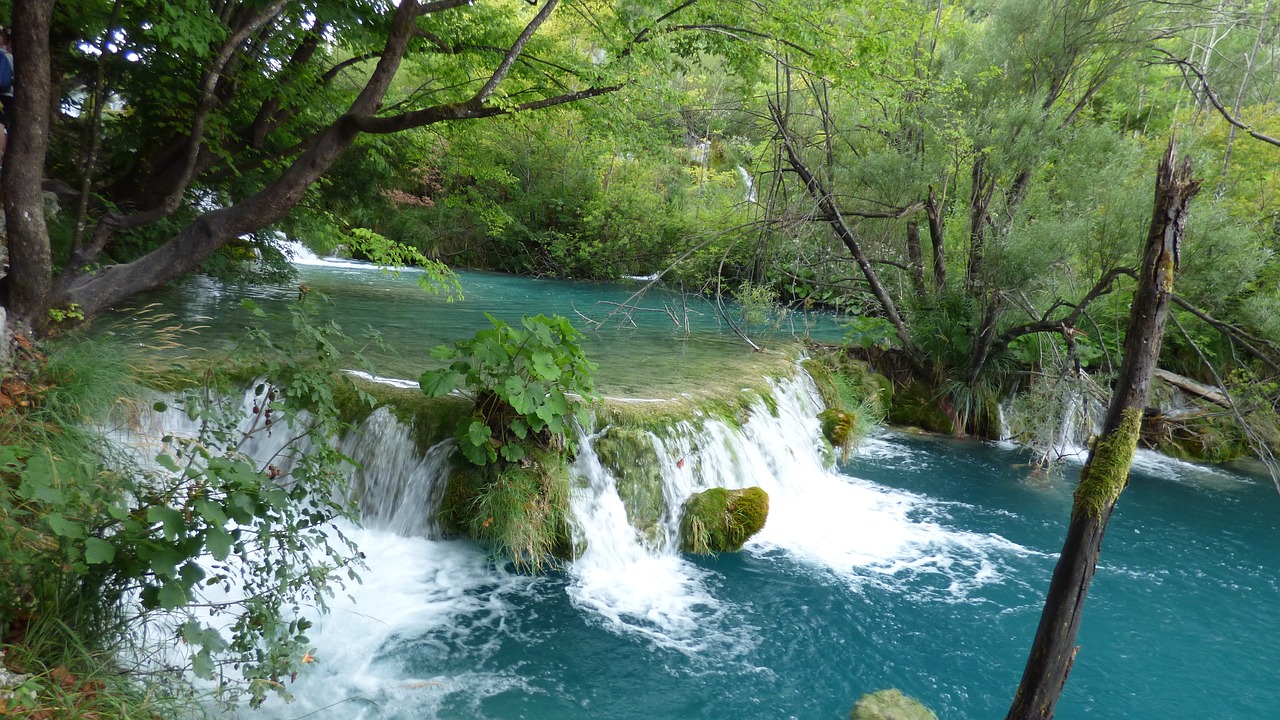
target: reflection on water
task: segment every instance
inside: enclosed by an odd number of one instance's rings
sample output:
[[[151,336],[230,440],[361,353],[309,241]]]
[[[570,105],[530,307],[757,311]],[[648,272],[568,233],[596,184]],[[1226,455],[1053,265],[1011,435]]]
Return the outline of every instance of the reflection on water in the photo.
[[[380,376],[415,378],[431,363],[430,350],[440,344],[466,338],[489,326],[486,312],[515,325],[523,314],[564,315],[584,332],[583,347],[589,358],[600,365],[597,384],[604,394],[624,396],[668,396],[696,388],[707,378],[758,377],[765,368],[779,367],[777,355],[761,356],[734,335],[709,301],[655,286],[633,301],[632,297],[644,283],[586,283],[464,271],[459,273],[464,300],[451,302],[423,291],[414,272],[395,274],[358,263],[320,264],[298,265],[298,283],[331,299],[320,307],[320,319],[337,321],[348,335],[356,337],[369,327],[379,333],[389,348],[367,350]],[[187,345],[210,349],[230,349],[243,333],[246,323],[263,323],[273,332],[288,331],[286,305],[299,294],[296,285],[227,285],[207,277],[195,277],[139,299],[137,307],[154,302],[175,314],[180,322],[208,326],[187,340]],[[837,340],[842,332],[832,316],[791,314],[775,327],[757,327],[753,339],[773,350],[786,350],[807,333],[816,339]],[[243,298],[251,298],[274,317],[266,322],[253,317],[239,306]],[[622,312],[618,306],[629,303],[640,309]],[[596,331],[587,320],[604,321]],[[128,318],[130,312],[121,310],[114,319]]]

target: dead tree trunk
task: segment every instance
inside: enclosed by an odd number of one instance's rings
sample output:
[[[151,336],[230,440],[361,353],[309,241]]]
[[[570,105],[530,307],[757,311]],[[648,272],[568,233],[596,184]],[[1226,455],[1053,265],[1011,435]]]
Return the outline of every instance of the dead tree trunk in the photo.
[[[1139,280],[1133,301],[1122,366],[1101,435],[1092,448],[1074,496],[1072,513],[1064,545],[1054,572],[1039,625],[1022,679],[1005,720],[1051,719],[1078,650],[1075,645],[1085,598],[1096,568],[1105,529],[1120,494],[1128,482],[1128,476],[1172,298],[1172,285],[1179,258],[1179,245],[1184,233],[1188,204],[1200,187],[1192,178],[1190,158],[1176,168],[1175,143],[1171,140],[1157,172],[1153,214]]]

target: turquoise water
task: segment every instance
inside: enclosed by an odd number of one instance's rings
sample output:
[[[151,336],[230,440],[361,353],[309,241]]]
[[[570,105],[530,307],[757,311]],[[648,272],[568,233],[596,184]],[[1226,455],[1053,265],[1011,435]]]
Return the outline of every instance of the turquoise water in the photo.
[[[730,455],[761,449],[736,464],[730,485],[772,482],[773,508],[764,532],[741,553],[705,559],[663,552],[610,556],[618,547],[592,541],[598,552],[546,577],[528,577],[497,566],[474,543],[350,528],[369,562],[362,584],[340,593],[312,633],[318,664],[292,687],[297,703],[243,712],[242,717],[353,719],[813,719],[843,717],[860,694],[892,686],[917,696],[947,720],[1003,717],[1020,676],[1065,526],[1078,467],[1068,465],[1054,477],[1031,476],[1018,449],[886,433],[868,442],[857,457],[832,474],[820,469],[812,420],[784,414],[731,447]],[[1086,611],[1074,670],[1058,709],[1058,718],[1273,718],[1280,703],[1280,542],[1280,496],[1267,481],[1141,453],[1131,482],[1113,518]],[[416,376],[430,347],[484,327],[483,308],[512,321],[523,312],[572,313],[625,298],[629,289],[464,273],[465,303],[451,306],[422,295],[410,277],[392,281],[366,268],[302,267],[302,281],[336,299],[330,312],[350,329],[369,322],[382,330],[399,355],[380,357],[383,375]],[[679,340],[658,313],[624,333],[593,334],[586,343],[618,393],[680,392],[726,366],[739,373],[754,355],[725,334],[705,305],[689,340]],[[295,292],[290,288],[230,289],[198,280],[165,300],[180,315],[218,318],[203,340],[210,346],[229,343],[244,320],[236,305],[245,294],[278,308]],[[579,486],[580,524],[606,535],[608,489],[598,497]],[[715,443],[699,441],[684,452],[701,453]],[[404,482],[434,482],[405,472]]]
[[[884,435],[843,469],[844,482],[866,500],[866,509],[831,537],[862,536],[833,559],[783,526],[738,554],[673,560],[684,578],[667,602],[647,597],[631,606],[637,584],[614,578],[617,595],[589,586],[578,569],[533,579],[493,567],[471,543],[401,537],[369,529],[356,534],[371,563],[364,585],[317,628],[318,675],[296,687],[299,704],[270,708],[273,717],[495,719],[842,718],[862,693],[893,686],[920,698],[946,720],[1002,717],[1018,681],[1067,519],[1076,467],[1055,479],[1028,478],[1022,453],[992,446]],[[1280,626],[1275,619],[1280,579],[1280,500],[1270,483],[1145,455],[1113,519],[1084,619],[1076,665],[1058,710],[1058,718],[1271,718],[1280,699]]]
[[[454,303],[422,291],[413,272],[390,274],[361,263],[317,260],[297,267],[298,281],[331,300],[315,302],[320,318],[336,320],[347,335],[359,338],[368,327],[380,333],[390,350],[368,349],[380,376],[415,379],[433,362],[429,356],[434,346],[470,337],[478,330],[490,327],[486,311],[513,325],[525,314],[564,315],[584,334],[583,349],[602,368],[598,374],[601,391],[618,395],[668,395],[690,389],[708,376],[731,374],[767,362],[730,331],[714,304],[701,296],[681,295],[658,285],[632,301],[645,282],[585,283],[468,271],[458,272],[464,298]],[[202,326],[198,334],[184,336],[187,347],[230,348],[242,335],[246,324],[264,325],[275,333],[286,332],[287,304],[298,295],[297,285],[228,285],[199,276],[140,299],[139,306],[155,301],[192,325]],[[830,315],[790,313],[750,328],[754,341],[772,350],[786,350],[809,329],[814,338],[838,340],[842,332]],[[250,298],[274,316],[274,320],[261,321],[239,306],[243,298]],[[628,313],[614,312],[627,303],[642,308]],[[586,320],[603,321],[597,330]],[[116,316],[128,319],[133,313],[125,311]],[[731,305],[727,309],[736,318],[737,309]]]

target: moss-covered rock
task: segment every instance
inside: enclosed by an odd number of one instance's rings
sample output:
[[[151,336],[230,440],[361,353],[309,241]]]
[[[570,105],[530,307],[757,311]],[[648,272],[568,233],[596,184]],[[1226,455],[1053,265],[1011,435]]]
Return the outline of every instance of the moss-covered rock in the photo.
[[[850,720],[937,720],[937,715],[917,700],[905,695],[897,689],[886,689],[864,695],[856,703],[850,714]]]
[[[1250,455],[1251,450],[1243,431],[1233,416],[1223,410],[1194,412],[1180,415],[1155,415],[1143,419],[1141,445],[1178,458],[1196,462],[1225,462]]]
[[[957,430],[951,418],[939,405],[935,398],[935,394],[929,386],[919,381],[913,381],[902,388],[895,394],[889,412],[888,418],[891,423],[909,427],[916,427],[932,432],[948,434],[955,434]]]
[[[539,570],[552,558],[569,559],[575,555],[569,523],[569,472],[566,460],[555,452],[529,454],[527,463],[478,466],[456,456],[437,514],[442,529],[449,534],[469,537],[486,543],[499,555],[511,560],[518,569]]]
[[[829,407],[818,415],[824,437],[833,447],[839,451],[843,459],[847,459],[848,454],[857,438],[858,417],[856,413]]]
[[[651,542],[656,542],[660,531],[659,522],[665,509],[661,468],[656,450],[648,433],[642,430],[613,426],[594,442],[594,449],[602,465],[610,471],[616,480],[617,491],[624,505],[629,523]]]
[[[736,551],[764,526],[767,519],[769,500],[767,493],[758,486],[737,490],[714,488],[691,496],[684,506],[681,523],[681,546],[683,550],[698,554],[710,554]]]

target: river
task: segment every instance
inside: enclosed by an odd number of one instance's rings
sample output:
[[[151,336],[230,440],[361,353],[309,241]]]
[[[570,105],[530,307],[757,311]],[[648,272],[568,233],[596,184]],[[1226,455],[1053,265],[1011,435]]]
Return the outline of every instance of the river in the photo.
[[[762,407],[740,428],[714,423],[659,438],[666,491],[676,500],[701,487],[761,485],[772,496],[769,523],[740,553],[703,558],[647,545],[627,525],[612,481],[593,460],[589,437],[579,458],[573,501],[576,534],[587,541],[587,553],[562,569],[536,578],[501,567],[472,542],[434,538],[428,517],[380,515],[350,530],[369,560],[363,583],[346,588],[311,633],[318,663],[291,687],[297,702],[242,711],[242,718],[471,719],[841,718],[862,693],[897,686],[950,720],[1002,717],[1017,684],[1067,521],[1078,465],[1047,477],[1030,472],[1017,448],[883,432],[865,442],[849,462],[830,470],[821,461],[812,387],[803,376],[776,384],[777,417]],[[1260,718],[1280,707],[1280,621],[1280,498],[1268,481],[1220,469],[1195,466],[1143,451],[1112,521],[1079,638],[1080,652],[1058,710],[1058,718]],[[424,330],[432,313],[368,267],[303,269],[303,281],[334,296],[337,313],[379,317],[388,340],[401,351],[403,374],[435,343],[468,335],[482,324],[481,308],[513,320],[522,311],[572,313],[602,288],[495,278],[495,295],[479,291],[475,275],[465,303],[478,319]],[[671,391],[743,354],[739,342],[701,325],[693,341],[672,341],[667,327],[590,340],[611,392],[647,395]],[[381,411],[348,441],[351,453],[400,497],[439,481],[437,465],[418,458],[378,463],[413,440]],[[229,314],[237,294],[210,283],[187,292],[183,314]],[[290,289],[255,294],[281,300]],[[610,299],[626,289],[603,287]]]

